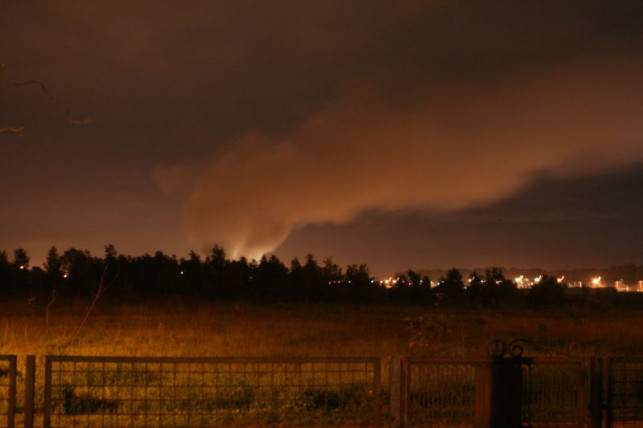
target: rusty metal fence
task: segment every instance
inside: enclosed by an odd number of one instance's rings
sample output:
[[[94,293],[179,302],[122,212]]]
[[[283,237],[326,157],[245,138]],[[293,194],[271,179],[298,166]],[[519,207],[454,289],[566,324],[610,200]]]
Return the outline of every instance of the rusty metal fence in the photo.
[[[16,376],[17,372],[16,365],[17,360],[15,355],[0,355],[0,421],[10,428],[14,428],[14,423],[16,392]]]
[[[401,384],[402,392],[400,421],[402,426],[448,425],[473,425],[475,420],[476,392],[476,370],[486,362],[470,360],[437,359],[433,360],[407,359],[402,361],[401,370]]]
[[[541,427],[584,426],[588,421],[588,408],[589,392],[588,383],[589,375],[587,363],[581,359],[559,358],[534,358],[529,364],[523,365],[524,378],[522,411],[524,424]]]
[[[91,426],[167,427],[172,426],[263,426],[267,425],[316,426],[378,426],[380,419],[380,360],[375,358],[146,358],[47,356],[45,362],[44,427]]]
[[[377,358],[148,358],[45,356],[44,377],[36,376],[35,356],[28,355],[18,371],[16,356],[0,356],[0,427],[132,426],[380,426],[518,426],[551,427],[584,426],[594,428],[643,428],[643,358],[526,358],[514,355],[508,358],[462,359],[392,359],[385,389],[380,374],[381,361]],[[17,385],[24,398],[17,402]]]
[[[514,358],[488,359],[403,359],[400,368],[399,386],[393,385],[395,374],[391,375],[392,388],[392,416],[400,426],[520,426],[558,427],[567,426],[585,426],[588,394],[586,386],[587,369],[583,360],[563,358]],[[393,397],[400,393],[399,404]]]
[[[607,427],[639,428],[643,427],[643,358],[609,358],[607,361],[607,385],[606,414]]]

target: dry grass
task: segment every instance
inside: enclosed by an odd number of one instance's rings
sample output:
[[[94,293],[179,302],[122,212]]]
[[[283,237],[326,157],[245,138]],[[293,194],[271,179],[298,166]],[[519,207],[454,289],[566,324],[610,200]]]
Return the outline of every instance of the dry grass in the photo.
[[[43,404],[44,355],[165,356],[199,356],[206,357],[229,356],[331,356],[380,357],[382,362],[382,381],[386,384],[388,376],[388,359],[405,355],[450,357],[485,356],[488,343],[496,338],[508,341],[521,338],[538,344],[527,347],[529,355],[557,355],[565,353],[570,343],[579,343],[574,349],[577,356],[643,355],[643,310],[631,307],[580,312],[567,309],[554,311],[530,311],[522,309],[454,309],[414,306],[368,306],[316,304],[261,304],[222,302],[211,303],[174,300],[145,304],[109,304],[106,300],[99,303],[78,333],[78,327],[89,302],[58,303],[52,307],[46,323],[44,307],[22,302],[0,302],[0,354],[18,354],[18,372],[24,373],[24,355],[37,354],[37,407]],[[24,387],[19,373],[18,396],[20,405]],[[409,330],[410,320],[415,320],[417,328]],[[410,342],[421,345],[409,348]]]
[[[52,309],[48,325],[42,310],[24,305],[7,305],[0,316],[0,353],[13,354],[115,355],[142,356],[370,356],[398,355],[404,351],[407,339],[404,318],[421,313],[420,308],[403,309],[391,307],[364,307],[324,305],[271,305],[222,302],[205,304],[168,302],[143,305],[111,306],[104,302],[90,315],[79,335],[74,334],[85,307],[81,303]]]
[[[445,356],[483,355],[489,341],[496,338],[507,340],[522,338],[538,343],[531,351],[546,354],[561,352],[568,343],[579,343],[581,355],[643,354],[643,311],[632,309],[615,309],[579,315],[568,310],[541,312],[520,310],[462,309],[425,308],[417,306],[366,306],[315,304],[260,304],[225,302],[209,303],[170,301],[142,304],[111,305],[105,300],[98,304],[79,333],[75,334],[87,302],[53,306],[47,324],[43,308],[20,302],[0,304],[0,354],[124,355],[129,356],[373,356],[385,359],[407,354],[412,335],[408,320],[424,316],[419,326],[425,330],[421,338],[423,346],[414,349],[421,354]]]

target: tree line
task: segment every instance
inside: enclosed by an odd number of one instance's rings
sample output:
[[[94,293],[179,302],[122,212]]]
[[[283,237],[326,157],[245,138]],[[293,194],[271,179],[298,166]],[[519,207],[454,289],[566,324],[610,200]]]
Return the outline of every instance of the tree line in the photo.
[[[385,284],[375,279],[365,264],[352,264],[343,269],[329,257],[320,263],[310,253],[302,262],[295,257],[287,267],[276,255],[264,256],[259,260],[229,259],[221,246],[214,246],[204,258],[192,251],[187,258],[178,258],[159,252],[134,257],[118,253],[113,245],[106,245],[103,257],[93,256],[89,251],[71,248],[61,253],[56,247],[50,247],[43,267],[29,267],[30,258],[24,249],[16,249],[10,261],[6,251],[0,251],[0,295],[30,299],[54,297],[81,298],[102,296],[117,300],[161,298],[175,296],[184,296],[202,299],[244,299],[268,302],[279,301],[308,302],[350,302],[359,303],[382,302],[449,304],[475,303],[484,304],[512,301],[523,296],[514,282],[504,277],[501,268],[491,268],[480,274],[474,272],[465,280],[458,269],[453,268],[435,282],[412,270],[396,274],[393,280]],[[527,301],[552,305],[564,301],[565,284],[559,284],[555,278],[546,277],[526,295]]]

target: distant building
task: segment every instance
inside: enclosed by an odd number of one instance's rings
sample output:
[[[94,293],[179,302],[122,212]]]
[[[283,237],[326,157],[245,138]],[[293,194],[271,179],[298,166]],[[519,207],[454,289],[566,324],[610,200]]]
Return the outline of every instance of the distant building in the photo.
[[[619,280],[614,282],[614,286],[618,292],[619,291],[622,292],[632,291],[634,290],[630,290],[630,288],[623,280]]]

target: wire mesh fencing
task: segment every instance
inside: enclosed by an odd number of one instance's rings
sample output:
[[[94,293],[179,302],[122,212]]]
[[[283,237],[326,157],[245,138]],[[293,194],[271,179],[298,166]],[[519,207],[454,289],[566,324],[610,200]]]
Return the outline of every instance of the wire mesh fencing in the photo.
[[[608,427],[639,428],[643,427],[643,358],[611,358],[607,360],[607,401],[606,406],[607,414],[606,418]]]
[[[504,358],[500,359],[406,359],[402,365],[402,399],[400,420],[402,426],[540,426],[545,427],[584,426],[586,421],[587,395],[586,380],[587,373],[583,360],[546,358]]]
[[[523,386],[523,398],[522,407],[523,423],[533,426],[545,427],[586,426],[589,394],[588,383],[588,368],[586,363],[583,359],[560,358],[535,358],[528,364],[522,366],[524,379]]]
[[[143,358],[47,356],[45,362],[44,427],[80,426],[87,427],[127,426],[131,427],[262,426],[269,425],[292,426],[378,426],[380,418],[380,361],[376,358],[294,358],[290,359],[258,358]]]
[[[8,428],[13,428],[14,424],[15,403],[16,395],[16,356],[12,355],[0,355],[0,420],[0,424],[4,423]]]
[[[447,426],[452,425],[473,425],[475,416],[476,392],[476,369],[477,365],[475,362],[459,360],[435,360],[431,361],[409,360],[405,370],[406,386],[404,405],[407,426],[421,426],[426,424]]]

